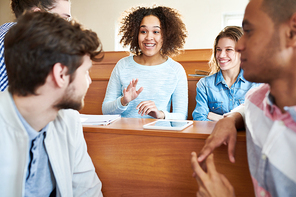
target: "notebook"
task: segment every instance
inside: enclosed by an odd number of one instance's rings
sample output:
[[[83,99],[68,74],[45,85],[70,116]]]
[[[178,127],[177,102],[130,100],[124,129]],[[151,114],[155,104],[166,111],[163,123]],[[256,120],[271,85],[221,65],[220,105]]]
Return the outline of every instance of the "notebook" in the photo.
[[[119,115],[94,115],[84,114],[80,114],[80,118],[82,125],[106,125],[110,124],[116,120],[121,118],[121,116]]]

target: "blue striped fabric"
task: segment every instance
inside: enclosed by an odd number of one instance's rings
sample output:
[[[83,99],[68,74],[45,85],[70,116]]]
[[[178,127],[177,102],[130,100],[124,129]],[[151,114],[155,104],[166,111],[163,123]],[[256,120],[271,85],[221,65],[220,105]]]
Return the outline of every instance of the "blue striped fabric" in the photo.
[[[6,71],[6,68],[4,60],[4,39],[5,35],[8,31],[15,23],[6,23],[1,26],[0,27],[0,91],[4,91],[8,85],[8,79]]]

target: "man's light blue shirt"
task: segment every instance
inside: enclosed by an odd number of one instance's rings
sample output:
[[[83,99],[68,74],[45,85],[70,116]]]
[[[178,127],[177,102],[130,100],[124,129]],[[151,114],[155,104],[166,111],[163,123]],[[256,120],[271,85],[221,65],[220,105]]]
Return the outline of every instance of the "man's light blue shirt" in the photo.
[[[50,196],[52,192],[54,191],[56,184],[49,160],[45,147],[44,140],[46,136],[46,132],[48,128],[47,124],[42,130],[38,132],[33,129],[22,116],[13,102],[16,112],[19,118],[28,134],[28,140],[29,146],[27,169],[25,187],[25,196]],[[55,192],[51,195],[55,196]]]
[[[217,114],[222,115],[229,112],[236,107],[244,103],[246,94],[251,88],[259,85],[260,84],[250,82],[243,78],[243,70],[241,69],[236,81],[231,87],[228,87],[224,79],[221,70],[217,73],[207,77],[200,79],[197,84],[196,91],[197,92],[196,99],[196,106],[192,114],[194,120],[203,121],[211,121],[207,118],[209,111]]]

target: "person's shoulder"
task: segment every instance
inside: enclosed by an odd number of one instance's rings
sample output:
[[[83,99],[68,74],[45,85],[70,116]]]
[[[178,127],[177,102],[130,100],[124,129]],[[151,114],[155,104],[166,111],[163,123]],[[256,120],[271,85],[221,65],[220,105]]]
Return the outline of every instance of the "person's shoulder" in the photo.
[[[0,26],[0,35],[2,35],[2,34],[7,32],[12,26],[16,24],[15,22],[8,22],[10,23],[5,23]]]
[[[208,80],[213,79],[215,79],[218,74],[218,72],[213,74],[203,77]]]
[[[218,74],[219,73],[216,73],[212,74],[208,76],[206,76],[200,79],[202,82],[207,83],[212,83],[210,84],[214,83]]]
[[[16,24],[15,22],[9,22],[11,23],[6,23],[0,26],[0,42],[2,43],[4,42],[4,38],[6,34],[12,26]],[[3,46],[4,48],[4,45]]]
[[[2,28],[8,28],[16,24],[16,22],[7,22],[9,23],[5,23],[0,26],[0,30]]]
[[[167,61],[164,63],[173,70],[174,70],[174,72],[178,73],[182,72],[180,73],[185,73],[185,70],[183,66],[178,62],[169,57],[168,57]]]
[[[79,115],[79,112],[77,110],[69,109],[63,109],[59,110],[58,114],[61,115]]]
[[[71,109],[63,109],[59,110],[58,114],[55,120],[54,119],[55,124],[65,124],[70,126],[74,126],[77,124],[73,124],[74,122],[79,121],[80,121],[80,119],[79,112],[75,110]]]
[[[131,55],[124,57],[119,60],[118,63],[127,63],[132,61],[133,60],[133,56]]]
[[[127,67],[127,66],[132,64],[133,62],[133,56],[127,56],[122,58],[117,62],[116,67],[119,68],[123,68]]]
[[[262,102],[264,99],[267,93],[268,91],[269,93],[270,87],[268,84],[260,84],[260,85],[249,90],[246,95],[246,99],[251,101],[252,102]]]
[[[6,91],[0,91],[0,119],[2,118],[7,119],[7,109],[11,109],[12,99],[13,98],[9,96],[8,90],[4,90]],[[3,123],[5,121],[0,121],[1,122]]]
[[[199,88],[204,88],[208,87],[212,88],[214,87],[216,75],[218,73],[216,73],[214,74],[200,78],[196,85]]]
[[[180,68],[184,69],[182,65],[178,62],[174,60],[170,57],[169,56],[166,62],[166,63],[172,67],[179,68]]]

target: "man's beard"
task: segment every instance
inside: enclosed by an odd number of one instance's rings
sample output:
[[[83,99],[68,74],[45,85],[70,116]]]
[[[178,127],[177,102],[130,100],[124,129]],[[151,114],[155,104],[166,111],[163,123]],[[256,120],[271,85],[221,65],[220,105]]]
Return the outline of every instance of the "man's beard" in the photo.
[[[70,86],[69,86],[66,91],[62,98],[61,99],[54,107],[60,110],[61,109],[68,109],[81,110],[84,105],[83,98],[83,96],[80,97],[74,94],[74,88]]]

